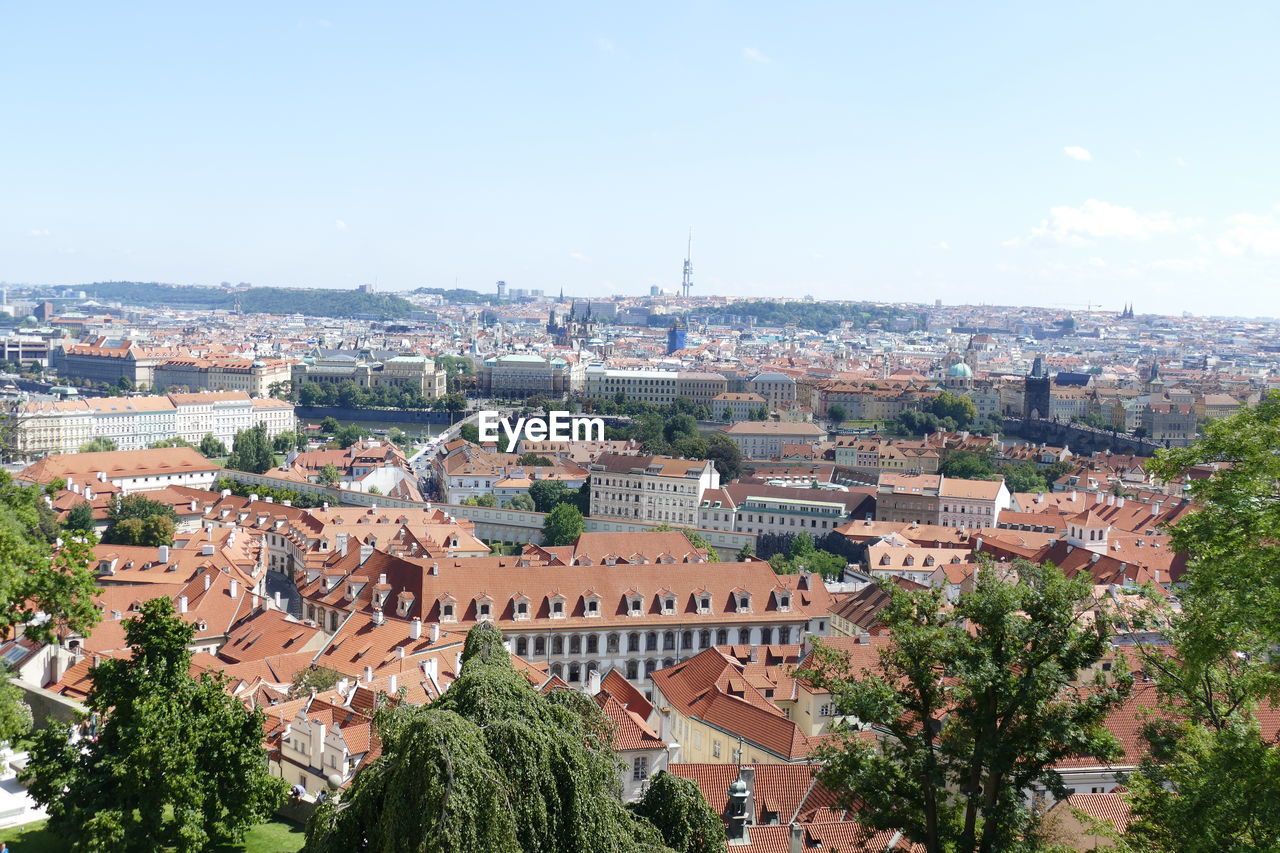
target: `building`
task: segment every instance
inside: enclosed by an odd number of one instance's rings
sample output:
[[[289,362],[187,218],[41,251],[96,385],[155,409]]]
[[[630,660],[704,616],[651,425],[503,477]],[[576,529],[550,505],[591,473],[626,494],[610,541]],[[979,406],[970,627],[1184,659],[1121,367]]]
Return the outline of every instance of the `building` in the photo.
[[[948,478],[941,474],[901,474],[887,472],[879,474],[875,520],[959,528],[995,527],[999,514],[1010,506],[1011,498],[1003,480],[987,481]]]
[[[86,398],[84,402],[90,407],[94,426],[94,436],[112,440],[118,450],[142,450],[156,442],[177,436],[176,409],[171,399],[164,396],[146,395],[129,397],[106,397]]]
[[[699,511],[704,491],[719,487],[719,473],[711,461],[679,459],[661,456],[632,456],[605,454],[589,466],[592,517],[675,524],[696,527],[699,522]]]
[[[414,391],[427,398],[441,397],[447,393],[447,374],[431,358],[413,353],[388,353],[377,357],[371,350],[322,352],[314,350],[303,361],[292,366],[290,377],[295,388],[310,382],[336,384],[350,381],[361,387],[391,387]]]
[[[770,411],[785,411],[790,409],[794,406],[796,399],[796,382],[792,377],[776,372],[759,373],[746,382],[744,391],[756,394],[764,398]]]
[[[583,391],[585,397],[593,399],[614,399],[621,395],[626,399],[661,406],[669,406],[678,395],[679,376],[676,371],[652,369],[621,369],[607,368],[602,364],[592,364],[585,369]]]
[[[209,355],[205,356],[182,356],[166,359],[153,368],[153,388],[192,391],[241,391],[252,397],[267,397],[274,389],[290,381],[292,377],[290,362],[282,359],[261,359],[228,355]]]
[[[61,479],[68,484],[111,483],[126,494],[174,486],[205,488],[212,486],[222,469],[188,446],[156,449],[50,455],[30,465],[14,476],[18,481],[47,485]]]
[[[767,422],[746,421],[733,424],[721,430],[739,446],[745,459],[774,459],[782,456],[782,444],[806,444],[827,439],[826,431],[813,423]]]
[[[505,399],[524,399],[535,396],[561,397],[582,389],[582,371],[581,362],[568,360],[559,356],[544,356],[528,353],[515,353],[485,358],[478,373],[478,383],[481,390],[490,396]]]
[[[53,365],[62,377],[84,380],[105,384],[118,385],[123,380],[137,388],[154,387],[154,368],[169,358],[181,355],[178,351],[169,348],[149,347],[127,339],[111,339],[99,337],[89,341],[72,345],[53,352]]]
[[[717,489],[709,489],[704,492],[699,510],[698,528],[760,534],[794,534],[805,531],[816,540],[851,520],[875,514],[875,501],[868,488],[861,491],[831,491],[823,489],[799,489],[790,487],[748,483],[729,483]]]
[[[767,410],[767,404],[763,397],[753,393],[741,393],[725,392],[714,397],[710,403],[711,415],[713,420],[727,420],[731,422],[745,421],[750,419],[755,412],[763,409]]]
[[[94,411],[84,399],[68,399],[57,401],[32,401],[18,404],[10,417],[14,420],[12,444],[8,455],[24,459],[33,459],[47,454],[76,453],[81,446],[94,437]]]

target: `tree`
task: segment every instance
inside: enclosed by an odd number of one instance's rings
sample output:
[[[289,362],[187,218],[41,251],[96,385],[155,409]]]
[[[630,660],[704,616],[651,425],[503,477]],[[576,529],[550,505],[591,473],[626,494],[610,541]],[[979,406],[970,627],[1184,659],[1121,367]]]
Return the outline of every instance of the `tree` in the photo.
[[[81,501],[72,507],[68,512],[63,523],[68,530],[75,531],[91,531],[94,527],[94,520],[92,505],[87,501]]]
[[[331,416],[326,416],[321,422],[320,427],[322,432],[327,435],[332,435],[337,432],[340,426],[339,422]]]
[[[286,454],[295,449],[297,438],[294,432],[290,431],[284,431],[277,435],[272,441],[272,445],[273,451]]]
[[[1280,474],[1280,394],[1265,395],[1257,407],[1206,425],[1204,437],[1189,447],[1160,452],[1149,468],[1161,479],[1174,480],[1193,466],[1205,466],[1211,475],[1187,480],[1198,510],[1183,516],[1170,530],[1170,549],[1189,556],[1180,593],[1181,612],[1159,611],[1159,629],[1177,652],[1139,647],[1145,671],[1155,677],[1165,714],[1143,726],[1150,752],[1130,779],[1133,820],[1128,838],[1136,848],[1146,851],[1272,850],[1280,848],[1280,830],[1273,817],[1280,799],[1280,745],[1260,732],[1255,712],[1259,705],[1280,699],[1280,674],[1274,665],[1274,649],[1280,637],[1280,581],[1275,574],[1280,567],[1280,499],[1274,485]]]
[[[322,692],[333,688],[342,677],[342,673],[329,668],[313,664],[295,673],[288,694],[291,699],[307,696],[312,691]]]
[[[150,499],[141,493],[122,496],[109,506],[106,519],[107,525],[102,536],[102,542],[110,544],[157,546],[172,544],[178,518],[176,511],[170,506]]]
[[[734,417],[732,407],[726,406],[722,412],[721,416],[721,420],[725,422],[734,422]]]
[[[1049,487],[1044,478],[1036,467],[1027,463],[1022,463],[1015,465],[1005,465],[1000,472],[1004,479],[1009,492],[1014,493],[1048,492]]]
[[[990,454],[982,454],[960,450],[953,450],[948,453],[940,468],[941,473],[947,477],[976,480],[992,480],[998,477]]]
[[[833,424],[838,426],[847,420],[847,409],[841,404],[835,403],[828,406],[828,417]]]
[[[179,436],[175,436],[169,438],[156,440],[147,446],[152,449],[158,449],[176,447],[191,447],[192,445],[185,439]]]
[[[466,423],[459,426],[458,436],[469,443],[475,444],[479,444],[480,440],[478,426],[473,423]]]
[[[331,486],[338,483],[341,478],[341,473],[337,467],[332,463],[326,463],[322,468],[318,476],[320,483],[327,486]]]
[[[206,435],[202,438],[198,448],[200,453],[207,458],[215,458],[222,457],[227,455],[227,449],[224,443],[215,437],[210,433],[206,433]]]
[[[497,500],[495,496],[491,494],[484,494],[482,495],[469,497],[463,500],[464,505],[483,507],[497,507]]]
[[[356,425],[353,424],[340,427],[334,434],[333,438],[338,443],[340,448],[346,449],[357,443],[367,436],[367,431]]]
[[[754,552],[750,542],[746,542],[737,553],[735,559],[739,562],[744,562],[751,557],[754,556]]]
[[[144,602],[140,616],[124,625],[130,659],[107,659],[91,670],[93,685],[85,704],[104,719],[96,741],[69,744],[65,728],[53,726],[38,734],[24,778],[32,797],[49,812],[49,828],[67,840],[69,850],[153,851],[166,848],[183,853],[201,851],[240,840],[249,827],[267,817],[284,799],[288,783],[270,775],[262,748],[263,711],[249,709],[225,691],[225,677],[216,674],[192,678],[190,644],[196,627],[177,616],[168,597]]]
[[[543,545],[554,546],[573,544],[584,531],[583,515],[574,505],[563,503],[556,506],[545,518],[542,529]]]
[[[944,390],[927,405],[926,410],[941,419],[950,418],[955,422],[956,428],[964,429],[977,420],[977,411],[976,406],[970,397],[954,394],[949,391]]]
[[[720,557],[718,552],[699,531],[691,528],[681,527],[675,527],[665,522],[652,528],[651,531],[678,531],[683,534],[692,547],[706,551],[708,562],[720,562]]]
[[[238,431],[234,437],[232,451],[226,462],[228,468],[256,474],[263,473],[275,466],[275,458],[265,424],[260,422],[258,425]]]
[[[527,466],[537,466],[542,467],[555,465],[552,460],[544,456],[530,452],[522,455],[519,459],[519,464]]]
[[[730,438],[724,434],[714,433],[706,441],[705,459],[713,462],[720,476],[722,482],[728,482],[742,476],[742,455],[740,447]]]
[[[680,777],[663,770],[650,779],[642,798],[631,807],[634,812],[658,828],[667,846],[683,853],[722,853],[725,849],[725,830],[720,818],[709,806],[698,785],[691,780]]]
[[[837,744],[822,749],[819,779],[848,806],[859,803],[859,820],[879,829],[897,829],[931,853],[1015,850],[1035,836],[1035,818],[1027,803],[1029,790],[1036,785],[1063,799],[1067,792],[1053,767],[1066,757],[1085,753],[1104,761],[1117,754],[1118,744],[1101,723],[1125,699],[1132,682],[1124,675],[1108,680],[1101,671],[1079,690],[1080,675],[1109,652],[1110,627],[1104,614],[1082,627],[1075,614],[1090,601],[1087,573],[1068,581],[1057,568],[1018,561],[999,571],[992,567],[979,573],[975,588],[961,595],[953,611],[945,609],[941,590],[909,592],[885,583],[890,602],[881,616],[893,639],[880,650],[877,668],[852,671],[848,658],[830,647],[818,650],[816,665],[797,676],[831,692],[838,714],[850,716],[884,733],[875,745],[847,731]]]
[[[594,701],[578,691],[557,690],[544,697],[513,669],[497,628],[481,623],[468,632],[459,675],[447,692],[428,707],[394,703],[378,710],[375,723],[382,743],[382,756],[361,770],[340,800],[326,799],[308,823],[305,853],[388,853],[427,849],[441,853],[552,851],[563,853],[653,853],[664,850],[659,832],[646,820],[630,813],[619,800],[616,762],[610,745],[610,726]]]
[[[663,429],[663,435],[667,442],[673,444],[683,438],[697,438],[699,434],[696,420],[690,414],[677,414],[668,419]]]
[[[529,511],[536,511],[536,506],[534,500],[526,493],[521,493],[512,497],[508,502],[507,507],[514,510]]]
[[[79,452],[84,453],[117,451],[117,444],[113,439],[106,437],[98,436],[80,445]]]
[[[528,493],[535,505],[536,511],[540,512],[549,513],[557,506],[566,500],[569,493],[567,486],[560,480],[543,480],[534,480],[529,487]]]

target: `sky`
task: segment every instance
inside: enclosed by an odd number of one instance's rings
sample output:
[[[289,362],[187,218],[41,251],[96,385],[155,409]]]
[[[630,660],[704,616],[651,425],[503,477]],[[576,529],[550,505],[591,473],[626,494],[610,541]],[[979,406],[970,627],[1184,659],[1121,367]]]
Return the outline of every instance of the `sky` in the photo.
[[[460,286],[491,293],[496,283],[583,295],[634,294],[678,286],[690,228],[696,293],[1066,307],[1280,316],[1280,50],[1280,2],[789,2],[499,3],[35,3],[0,0],[0,282],[68,284],[110,280],[342,287],[372,282],[381,290]]]

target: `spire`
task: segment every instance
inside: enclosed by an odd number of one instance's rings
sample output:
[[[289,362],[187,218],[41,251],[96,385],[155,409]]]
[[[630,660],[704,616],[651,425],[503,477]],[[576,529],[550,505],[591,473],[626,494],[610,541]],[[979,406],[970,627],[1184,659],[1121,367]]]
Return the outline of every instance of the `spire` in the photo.
[[[682,284],[683,296],[687,299],[690,295],[690,291],[693,284],[693,269],[691,259],[691,227],[689,232],[686,256],[683,267]]]

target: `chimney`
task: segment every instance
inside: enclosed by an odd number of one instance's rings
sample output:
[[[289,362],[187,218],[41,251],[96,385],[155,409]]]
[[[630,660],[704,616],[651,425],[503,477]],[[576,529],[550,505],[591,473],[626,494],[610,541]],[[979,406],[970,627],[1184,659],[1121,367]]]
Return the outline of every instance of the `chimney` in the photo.
[[[359,564],[363,566],[375,549],[372,546],[366,543],[362,543],[360,547],[359,556]],[[380,581],[380,583],[385,583],[385,574]]]
[[[396,694],[398,687],[398,677],[396,673],[389,676],[388,691],[389,694]]]
[[[190,512],[194,513],[198,511],[198,503],[195,499],[190,502]]]
[[[871,636],[869,632],[863,632],[858,635],[857,641],[859,645],[869,645],[871,641]]]
[[[185,594],[178,597],[178,614],[184,614],[188,612],[188,598]]]
[[[229,582],[229,596],[234,599],[238,598],[239,588],[238,582],[235,578],[231,578]]]
[[[322,508],[324,511],[328,511],[330,507],[329,508],[329,504],[327,501],[323,502],[322,503]]]
[[[259,499],[259,495],[256,493],[251,493],[249,496],[249,502],[257,502]]]
[[[429,681],[433,682],[436,680],[438,671],[438,661],[434,658],[429,658],[421,662],[421,667],[424,677]]]
[[[103,483],[107,482],[107,476],[105,472],[100,471],[96,473],[98,481]]]
[[[1118,508],[1123,508],[1125,504],[1125,498],[1122,496],[1117,496],[1115,506]]]
[[[422,623],[420,618],[415,618],[411,621],[410,628],[410,639],[417,640],[421,638],[422,628]]]
[[[336,687],[338,693],[345,696],[348,692],[350,685],[348,678],[342,678],[337,682]]]
[[[367,665],[364,668],[364,681],[368,683],[372,682],[373,678],[373,670],[371,666]]]
[[[594,669],[589,672],[588,679],[587,694],[591,696],[597,695],[601,689],[601,677],[599,671]]]
[[[291,499],[286,499],[281,501],[282,505],[284,506],[291,507],[292,503]]]
[[[202,556],[210,556],[214,555],[215,551],[215,547],[212,543],[207,543],[202,546],[201,552]]]
[[[281,593],[277,590],[273,595],[273,601],[275,609],[279,610],[283,610]]]
[[[372,616],[372,621],[375,626],[380,626],[384,624],[385,618],[383,611],[379,609],[374,609]]]
[[[210,589],[212,576],[207,571],[204,575],[204,590],[207,591]]]
[[[272,504],[274,503],[274,499],[272,496],[268,496],[264,499],[267,503]]]
[[[431,623],[429,633],[429,638],[432,643],[438,642],[440,634],[440,627],[438,623]]]
[[[794,823],[790,825],[789,844],[788,853],[804,853],[804,839],[802,826],[798,823]]]
[[[221,497],[224,498],[229,497],[232,493],[230,489],[223,489],[220,493]]]
[[[430,576],[439,576],[439,566],[438,562],[433,562],[427,571]]]
[[[170,558],[170,549],[168,545],[160,545],[158,548],[158,561],[161,563],[168,563]]]

